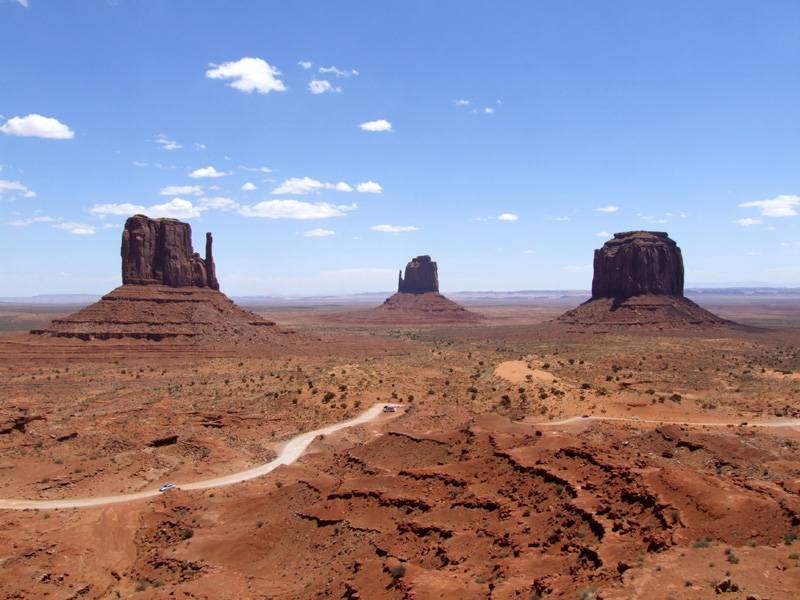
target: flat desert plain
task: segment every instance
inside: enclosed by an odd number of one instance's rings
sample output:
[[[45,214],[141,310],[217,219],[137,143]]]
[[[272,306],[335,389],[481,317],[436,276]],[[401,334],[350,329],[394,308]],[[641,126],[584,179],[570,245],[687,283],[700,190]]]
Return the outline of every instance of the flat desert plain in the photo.
[[[487,318],[465,325],[401,326],[349,323],[341,315],[364,307],[349,303],[248,305],[279,325],[273,344],[228,346],[166,341],[50,339],[26,334],[76,306],[7,304],[0,308],[0,591],[2,598],[483,598],[654,599],[731,598],[790,599],[800,594],[800,307],[797,297],[753,297],[718,294],[693,299],[740,326],[673,330],[580,330],[549,321],[577,303],[574,298],[461,303]],[[241,483],[189,487],[282,459],[303,434],[371,412],[365,422],[309,438],[299,459]],[[151,494],[168,481],[178,489]],[[94,499],[95,507],[79,507],[83,499]]]

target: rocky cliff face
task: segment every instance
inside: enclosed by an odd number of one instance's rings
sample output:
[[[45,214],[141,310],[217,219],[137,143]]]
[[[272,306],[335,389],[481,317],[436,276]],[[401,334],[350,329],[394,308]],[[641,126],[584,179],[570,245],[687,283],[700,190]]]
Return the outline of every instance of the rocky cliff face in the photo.
[[[212,253],[212,235],[207,233],[206,240],[205,259],[201,258],[192,248],[190,225],[174,219],[152,219],[143,215],[134,215],[126,221],[122,239],[122,274],[123,284],[160,284],[176,287],[207,287],[215,290],[219,289]]]
[[[404,277],[401,271],[399,276],[398,287],[398,292],[403,293],[421,294],[433,292],[438,294],[439,288],[437,263],[431,260],[431,256],[423,255],[413,259],[406,265]]]
[[[682,297],[684,286],[684,270],[681,250],[666,232],[633,231],[614,234],[614,238],[594,252],[594,274],[592,286],[592,299],[607,298],[624,299],[645,294],[668,295]]]

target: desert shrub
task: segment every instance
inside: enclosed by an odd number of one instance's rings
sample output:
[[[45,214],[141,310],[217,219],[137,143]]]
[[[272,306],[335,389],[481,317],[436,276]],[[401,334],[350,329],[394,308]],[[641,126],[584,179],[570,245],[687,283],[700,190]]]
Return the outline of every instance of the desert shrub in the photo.
[[[693,543],[694,548],[706,548],[710,547],[712,542],[711,538],[707,537],[703,537],[695,541],[694,545]]]
[[[406,573],[406,567],[401,564],[397,564],[399,565],[394,565],[389,568],[389,571],[391,575],[395,580],[404,577]]]

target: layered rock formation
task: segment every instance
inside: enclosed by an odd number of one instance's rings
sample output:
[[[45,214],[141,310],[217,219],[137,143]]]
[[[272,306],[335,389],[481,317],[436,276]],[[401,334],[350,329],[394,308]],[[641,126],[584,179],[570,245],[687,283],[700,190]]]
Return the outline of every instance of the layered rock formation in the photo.
[[[190,225],[174,219],[151,219],[141,214],[127,219],[122,238],[122,285],[103,297],[100,301],[66,318],[54,320],[46,329],[32,331],[33,334],[86,340],[139,339],[158,341],[174,338],[207,342],[231,343],[265,341],[274,323],[239,307],[219,291],[212,251],[212,234],[206,233],[205,259],[193,251]]]
[[[592,298],[615,298],[622,299],[643,294],[663,294],[683,297],[684,279],[684,270],[681,250],[666,232],[633,231],[614,234],[614,238],[606,242],[602,248],[595,250],[594,259],[594,275],[592,285]]]
[[[432,261],[431,257],[427,255],[422,255],[413,259],[406,265],[404,278],[402,270],[399,275],[398,288],[398,293],[409,293],[414,294],[435,293],[439,293],[438,268],[436,262]]]
[[[684,268],[681,250],[666,232],[632,231],[617,234],[594,253],[594,270],[591,300],[557,318],[560,323],[588,327],[615,325],[622,326],[653,326],[661,329],[691,325],[720,325],[727,322],[702,308],[684,296]]]
[[[414,258],[406,264],[405,273],[400,272],[398,280],[398,291],[386,300],[381,306],[368,310],[331,315],[327,320],[339,322],[353,322],[377,324],[406,324],[467,323],[482,320],[482,316],[468,310],[439,293],[438,266],[428,255],[422,255]]]
[[[207,287],[215,290],[219,289],[212,253],[212,233],[206,233],[205,259],[193,251],[191,226],[175,219],[152,219],[143,215],[136,215],[127,219],[123,233],[121,250],[122,262],[122,284],[161,284],[173,287]]]

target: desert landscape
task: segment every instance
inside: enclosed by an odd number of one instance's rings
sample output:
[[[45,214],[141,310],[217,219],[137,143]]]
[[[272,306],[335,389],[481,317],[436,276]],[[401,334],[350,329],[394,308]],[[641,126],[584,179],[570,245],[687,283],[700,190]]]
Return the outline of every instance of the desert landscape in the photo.
[[[800,29],[799,0],[710,0],[553,2],[460,0],[236,2],[216,0],[0,0],[0,317],[0,600],[800,600]]]
[[[191,233],[186,224],[137,216],[129,219],[123,234],[123,286],[93,305],[28,331],[13,331],[50,315],[41,306],[6,304],[1,349],[4,398],[0,431],[0,501],[3,598],[189,597],[194,598],[708,598],[793,598],[800,582],[800,408],[800,318],[796,304],[718,295],[714,315],[684,297],[681,250],[664,234],[619,234],[596,253],[593,297],[574,309],[574,300],[471,303],[465,322],[443,322],[425,306],[416,325],[408,320],[417,302],[407,301],[398,325],[366,308],[321,306],[242,310],[204,280],[170,281],[168,273],[192,273]],[[406,295],[429,295],[439,290],[433,262],[424,282]],[[163,232],[184,231],[161,244],[150,243]],[[158,493],[166,481],[178,488]]]

